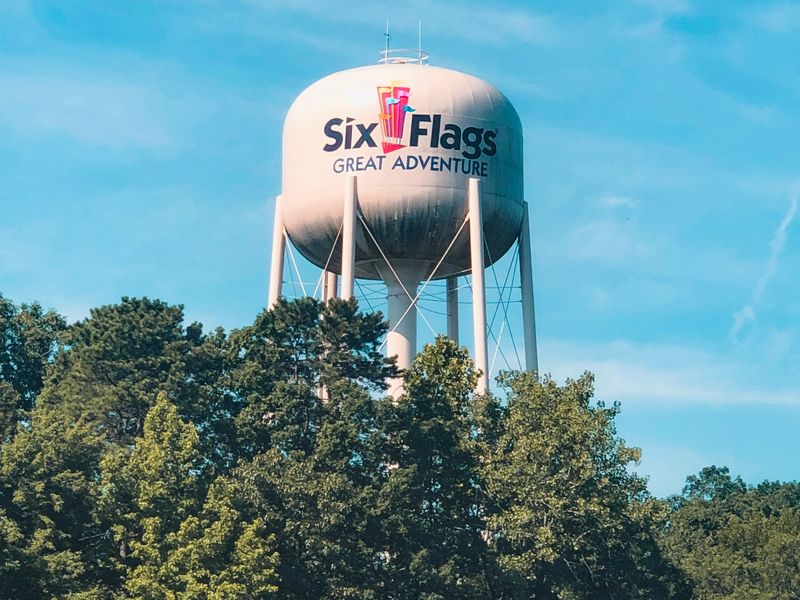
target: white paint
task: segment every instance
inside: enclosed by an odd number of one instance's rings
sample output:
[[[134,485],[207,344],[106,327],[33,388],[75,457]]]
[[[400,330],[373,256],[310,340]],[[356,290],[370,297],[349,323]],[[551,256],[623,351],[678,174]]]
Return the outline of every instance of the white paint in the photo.
[[[475,367],[480,373],[476,388],[477,393],[486,393],[489,388],[489,376],[485,291],[484,246],[481,199],[481,189],[480,180],[472,178],[469,180],[468,195],[472,280],[473,308],[474,356]]]
[[[323,276],[323,291],[322,296],[323,302],[327,303],[332,299],[337,297],[338,278],[338,274],[328,271],[324,271]]]
[[[341,263],[342,267],[341,294],[342,299],[349,299],[353,297],[354,293],[355,259],[355,233],[357,202],[357,180],[355,176],[348,176],[345,181],[345,187],[343,211]]]
[[[284,268],[285,240],[283,220],[282,217],[282,197],[280,194],[276,199],[275,204],[270,277],[268,300],[268,308],[273,308],[280,296],[282,291],[283,272]]]
[[[515,243],[522,218],[523,185],[522,172],[522,137],[519,117],[511,104],[493,85],[467,74],[431,66],[408,64],[390,64],[363,67],[335,73],[313,84],[299,95],[286,116],[283,139],[283,185],[285,227],[295,247],[309,260],[323,269],[343,218],[341,195],[343,179],[357,174],[359,210],[390,260],[415,259],[436,263],[460,226],[465,215],[464,194],[470,176],[461,172],[431,171],[432,161],[463,161],[470,150],[460,139],[461,149],[431,147],[432,121],[420,124],[428,133],[419,137],[417,147],[410,147],[412,118],[441,114],[440,137],[446,124],[457,125],[462,131],[471,127],[484,132],[494,131],[495,155],[482,154],[475,161],[486,164],[487,177],[481,177],[485,231],[492,258],[498,259]],[[378,87],[392,85],[409,88],[408,104],[415,112],[404,112],[403,148],[384,153]],[[377,147],[370,147],[365,141],[359,148],[343,148],[328,152],[322,148],[332,140],[323,131],[331,118],[351,119],[353,147],[361,137],[356,126],[374,127],[370,135]],[[355,277],[380,278],[376,270],[381,261],[374,247],[363,235],[356,235]],[[466,234],[460,238],[435,277],[440,278],[470,271],[469,246]],[[354,173],[334,173],[336,160],[377,160],[384,155],[382,170],[367,170]],[[405,161],[421,156],[426,162],[426,169],[405,170],[389,168],[398,159]],[[341,253],[335,252],[327,269],[341,273]],[[481,137],[479,150],[488,147]],[[344,132],[347,123],[342,123],[337,130]]]
[[[530,233],[529,226],[528,205],[526,201],[523,206],[523,216],[519,239],[519,262],[523,323],[525,351],[526,370],[539,372],[536,335],[535,314]]]

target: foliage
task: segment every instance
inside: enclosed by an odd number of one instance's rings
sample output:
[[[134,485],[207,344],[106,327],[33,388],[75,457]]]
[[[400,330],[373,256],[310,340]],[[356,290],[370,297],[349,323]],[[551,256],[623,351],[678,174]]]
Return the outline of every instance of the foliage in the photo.
[[[663,546],[681,568],[694,588],[694,597],[711,600],[721,599],[742,600],[788,600],[800,596],[800,485],[795,483],[766,483],[750,488],[739,478],[731,478],[727,468],[714,466],[703,469],[697,476],[689,476],[682,495],[671,499],[672,509],[669,526],[664,535]]]
[[[12,440],[3,445],[0,455],[0,541],[0,554],[4,554],[3,566],[0,570],[0,590],[4,590],[6,597],[19,599],[32,598],[65,597],[69,594],[91,591],[93,577],[100,578],[104,567],[103,556],[96,543],[103,538],[92,513],[97,495],[98,464],[102,449],[101,440],[85,422],[67,423],[34,418],[29,429],[23,430]]]
[[[120,449],[107,453],[101,461],[102,489],[98,510],[119,549],[119,555],[124,566],[133,570],[131,577],[136,579],[140,571],[149,572],[163,561],[168,550],[166,539],[177,531],[182,521],[197,511],[201,489],[198,476],[202,465],[198,433],[192,425],[181,420],[176,409],[162,391],[154,405],[148,412],[144,423],[142,436],[131,449]]]
[[[645,481],[627,468],[639,459],[640,450],[629,447],[617,436],[614,423],[619,406],[592,405],[593,379],[589,373],[560,387],[549,378],[538,379],[533,373],[504,375],[503,381],[509,388],[508,405],[482,455],[480,471],[485,481],[488,540],[500,567],[492,597],[527,598],[666,598],[673,594],[665,582],[669,575],[669,566],[661,560],[653,531],[659,520],[658,506],[647,496]]]
[[[119,304],[92,309],[90,318],[73,325],[63,335],[65,346],[57,355],[39,402],[39,409],[53,411],[53,419],[72,419],[81,416],[96,425],[110,443],[123,447],[131,443],[135,437],[141,435],[146,413],[160,392],[167,393],[184,416],[191,418],[210,444],[205,452],[214,454],[213,443],[225,444],[225,439],[216,434],[226,429],[217,422],[228,417],[224,405],[228,399],[218,384],[224,368],[224,334],[220,331],[210,336],[204,336],[198,323],[183,327],[183,308],[150,299],[123,298]]]
[[[286,452],[297,450],[309,454],[317,429],[323,417],[323,407],[319,395],[320,387],[379,391],[385,389],[385,378],[397,375],[396,369],[379,351],[381,337],[386,333],[387,327],[378,314],[359,313],[355,301],[335,300],[325,305],[311,298],[305,298],[292,302],[280,301],[273,310],[261,313],[253,325],[233,333],[230,342],[233,366],[229,383],[244,407],[235,419],[240,455],[251,457],[276,445]]]
[[[354,301],[283,300],[241,330],[204,332],[199,324],[184,325],[183,309],[157,300],[130,298],[93,310],[89,318],[67,327],[62,318],[35,305],[18,307],[0,296],[0,598],[145,599],[447,599],[796,598],[800,581],[800,486],[766,483],[753,489],[714,466],[689,479],[683,495],[663,502],[648,496],[646,482],[631,469],[641,454],[618,437],[614,422],[620,406],[594,402],[591,375],[561,384],[532,373],[507,373],[500,379],[499,395],[474,395],[476,373],[467,351],[443,336],[423,350],[403,375],[405,392],[398,399],[384,397],[387,379],[401,374],[379,351],[388,327],[380,314],[361,313]]]
[[[0,441],[9,438],[14,432],[17,422],[22,421],[33,406],[43,384],[44,372],[51,360],[57,344],[57,338],[66,326],[64,319],[54,311],[46,311],[38,304],[16,306],[0,294]]]
[[[445,337],[440,337],[416,357],[411,368],[405,375],[405,393],[390,413],[387,428],[391,466],[390,476],[380,495],[381,520],[386,526],[385,531],[391,594],[397,598],[460,598],[485,597],[481,563],[485,548],[481,535],[484,526],[478,500],[479,490],[476,469],[475,422],[471,402],[477,378],[467,351]]]

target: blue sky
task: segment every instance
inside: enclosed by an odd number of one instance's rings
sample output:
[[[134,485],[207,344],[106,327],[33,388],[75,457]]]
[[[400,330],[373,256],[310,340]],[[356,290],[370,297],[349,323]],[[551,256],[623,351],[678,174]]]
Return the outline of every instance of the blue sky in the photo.
[[[800,446],[800,232],[795,214],[800,193],[800,3],[672,0],[490,3],[406,1],[400,15],[385,3],[284,0],[57,2],[5,0],[0,4],[0,292],[18,302],[37,300],[78,320],[93,306],[117,301],[121,295],[147,295],[185,304],[188,318],[229,328],[250,323],[266,300],[273,197],[280,191],[280,140],[283,117],[293,98],[307,85],[329,72],[373,62],[382,46],[385,20],[390,17],[395,46],[415,45],[418,18],[432,63],[469,72],[493,82],[515,103],[524,125],[527,199],[531,206],[541,368],[560,379],[594,370],[598,398],[621,401],[620,433],[645,453],[639,470],[650,476],[651,490],[658,495],[679,491],[685,476],[708,464],[725,464],[748,481],[799,478],[795,458]]]

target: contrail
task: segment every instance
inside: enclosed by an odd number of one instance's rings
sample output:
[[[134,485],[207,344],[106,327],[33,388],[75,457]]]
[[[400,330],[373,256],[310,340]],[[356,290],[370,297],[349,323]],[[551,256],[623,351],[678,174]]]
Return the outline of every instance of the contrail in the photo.
[[[793,187],[790,196],[790,205],[774,234],[770,244],[770,255],[763,272],[756,285],[750,302],[734,314],[734,321],[730,334],[734,342],[742,329],[748,322],[755,321],[756,317],[755,309],[760,303],[767,285],[777,271],[778,264],[787,238],[787,230],[795,218],[800,202],[800,180]]]

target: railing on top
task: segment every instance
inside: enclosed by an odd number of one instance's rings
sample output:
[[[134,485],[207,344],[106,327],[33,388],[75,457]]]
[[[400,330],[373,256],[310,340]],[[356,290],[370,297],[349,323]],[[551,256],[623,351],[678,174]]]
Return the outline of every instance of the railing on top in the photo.
[[[397,49],[387,49],[380,52],[380,58],[378,62],[381,64],[428,64],[429,54],[421,49],[406,49],[401,48]]]

